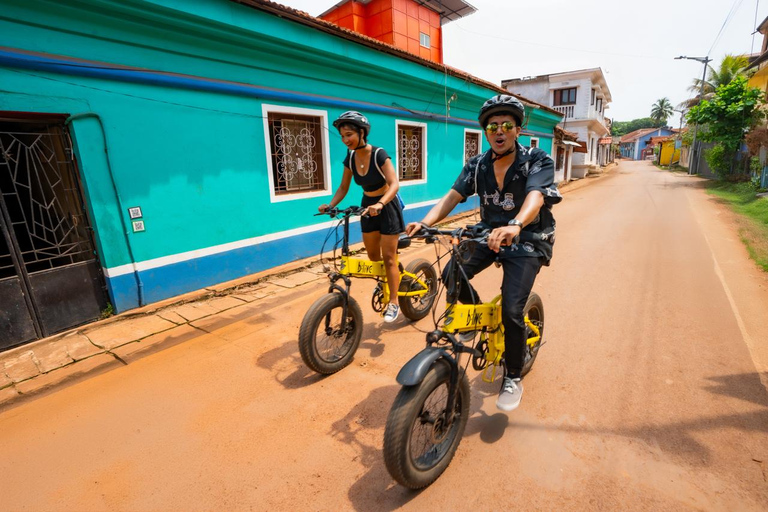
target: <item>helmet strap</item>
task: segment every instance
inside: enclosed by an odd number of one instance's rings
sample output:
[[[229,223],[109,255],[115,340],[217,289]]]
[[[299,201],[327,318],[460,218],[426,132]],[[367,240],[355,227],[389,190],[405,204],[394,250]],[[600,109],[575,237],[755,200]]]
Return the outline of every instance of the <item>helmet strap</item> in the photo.
[[[359,143],[357,147],[354,149],[358,150],[367,146],[368,142],[367,144],[366,134],[364,129],[358,129],[357,131],[359,138]]]
[[[500,154],[496,152],[491,148],[492,153],[491,157],[491,161],[492,163],[503,158],[508,155],[514,153],[516,149],[516,146],[513,146],[513,148],[511,148],[505,152]]]

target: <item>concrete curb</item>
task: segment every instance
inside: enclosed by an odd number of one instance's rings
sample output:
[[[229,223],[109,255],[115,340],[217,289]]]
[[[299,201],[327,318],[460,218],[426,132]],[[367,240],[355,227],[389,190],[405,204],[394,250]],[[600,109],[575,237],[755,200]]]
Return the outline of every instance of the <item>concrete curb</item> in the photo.
[[[131,361],[188,340],[200,335],[202,331],[192,323],[235,308],[272,298],[307,283],[327,279],[318,258],[315,256],[292,262],[241,278],[192,292],[92,323],[0,353],[0,410],[19,404],[24,400],[54,389],[127,364]],[[571,192],[596,181],[593,177],[559,187],[562,193]],[[473,211],[449,217],[444,224],[459,223],[477,214]],[[420,244],[400,252],[403,256],[420,249]],[[352,251],[362,249],[362,243],[351,246]]]

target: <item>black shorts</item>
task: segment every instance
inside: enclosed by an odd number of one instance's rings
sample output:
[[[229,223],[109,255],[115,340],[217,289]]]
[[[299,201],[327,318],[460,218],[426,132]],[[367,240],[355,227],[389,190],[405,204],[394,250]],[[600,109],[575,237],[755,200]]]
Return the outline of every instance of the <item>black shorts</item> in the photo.
[[[361,217],[360,222],[362,233],[379,232],[383,235],[396,235],[404,232],[405,228],[402,210],[399,203],[399,201],[396,197],[385,205],[378,216]],[[361,207],[365,208],[379,202],[383,196],[373,197],[363,195]]]

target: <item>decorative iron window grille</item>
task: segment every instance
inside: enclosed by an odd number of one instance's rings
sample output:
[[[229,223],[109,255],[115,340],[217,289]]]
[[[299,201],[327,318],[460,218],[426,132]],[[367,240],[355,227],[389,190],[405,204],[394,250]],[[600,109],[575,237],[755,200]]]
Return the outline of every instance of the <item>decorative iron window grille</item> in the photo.
[[[68,169],[71,164],[71,151],[65,149],[64,134],[59,127],[48,127],[46,131],[36,132],[3,131],[4,126],[0,124],[0,187],[10,223],[9,229],[14,233],[23,265],[31,273],[60,267],[93,259],[94,255],[77,185]],[[0,275],[5,276],[10,271],[7,242],[3,239],[0,250]]]
[[[321,190],[325,188],[322,147],[322,121],[320,117],[281,113],[268,113],[268,120],[269,125],[274,188],[275,194],[285,194]]]
[[[464,162],[468,161],[470,158],[479,154],[481,145],[480,140],[480,136],[478,133],[470,132],[465,132],[465,155]]]
[[[6,278],[15,276],[17,273],[13,263],[12,257],[4,233],[0,232],[0,280]]]
[[[423,179],[423,159],[424,155],[423,150],[423,128],[418,126],[406,125],[398,125],[399,172],[399,179],[403,181],[416,180]]]

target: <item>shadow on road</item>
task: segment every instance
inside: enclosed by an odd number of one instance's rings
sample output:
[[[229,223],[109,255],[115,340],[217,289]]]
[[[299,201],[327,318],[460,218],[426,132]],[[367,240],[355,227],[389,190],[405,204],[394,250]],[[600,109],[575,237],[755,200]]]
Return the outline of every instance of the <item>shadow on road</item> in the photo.
[[[768,393],[761,380],[761,375],[758,373],[747,373],[743,374],[712,377],[708,379],[714,384],[704,388],[715,394],[732,397],[753,403],[764,407],[768,407]],[[763,378],[768,378],[768,372],[763,374]],[[768,424],[766,424],[766,429],[768,432]]]
[[[709,378],[717,384],[706,389],[711,392],[751,402],[766,408],[753,411],[712,416],[704,416],[688,420],[654,424],[652,418],[648,424],[630,427],[608,428],[594,426],[583,416],[576,420],[567,415],[553,421],[549,424],[512,423],[509,428],[525,430],[556,431],[568,433],[594,435],[601,437],[615,437],[628,438],[641,443],[650,451],[657,454],[683,458],[691,465],[706,466],[711,462],[712,453],[708,447],[699,442],[696,438],[697,433],[713,431],[736,431],[764,433],[768,432],[768,394],[760,381],[760,374],[756,373]]]
[[[354,448],[357,455],[354,460],[359,462],[366,468],[366,472],[356,480],[349,490],[348,495],[356,511],[392,511],[401,507],[419,494],[401,487],[392,480],[385,466],[382,452],[383,434],[390,406],[400,388],[396,384],[375,389],[363,400],[358,403],[342,418],[333,423],[331,433],[333,438]]]

